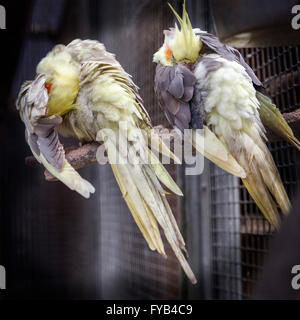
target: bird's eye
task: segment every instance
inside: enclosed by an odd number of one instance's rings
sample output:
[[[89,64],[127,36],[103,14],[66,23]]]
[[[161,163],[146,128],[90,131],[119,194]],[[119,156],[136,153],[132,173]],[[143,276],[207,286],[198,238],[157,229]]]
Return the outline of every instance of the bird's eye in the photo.
[[[52,83],[50,82],[46,82],[45,85],[46,90],[47,88],[48,94],[49,94],[51,90],[52,86]]]

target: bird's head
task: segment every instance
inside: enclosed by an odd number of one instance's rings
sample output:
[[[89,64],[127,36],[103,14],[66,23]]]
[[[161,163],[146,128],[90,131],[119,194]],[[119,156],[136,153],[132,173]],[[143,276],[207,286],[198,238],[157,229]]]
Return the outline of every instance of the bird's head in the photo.
[[[52,116],[50,115],[56,114],[61,115],[65,114],[71,110],[78,93],[79,85],[79,67],[70,54],[63,45],[58,45],[53,50],[48,53],[46,57],[41,60],[37,67],[37,74],[43,74],[46,80],[44,85],[47,90],[48,96],[48,111],[47,115]]]
[[[169,5],[171,9],[175,15],[180,25],[180,29],[175,22],[175,28],[170,28],[170,30],[164,30],[164,43],[162,47],[155,53],[153,57],[153,61],[157,63],[161,63],[162,65],[169,66],[183,62],[184,63],[193,63],[197,60],[200,51],[202,47],[202,42],[199,35],[197,35],[198,29],[193,29],[185,7],[185,2],[184,0],[183,7],[182,19],[170,4]]]

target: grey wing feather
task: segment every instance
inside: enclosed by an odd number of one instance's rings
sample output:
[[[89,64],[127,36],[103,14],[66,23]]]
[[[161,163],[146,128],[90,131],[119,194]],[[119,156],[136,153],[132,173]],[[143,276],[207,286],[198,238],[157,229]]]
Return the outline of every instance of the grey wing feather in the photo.
[[[194,129],[202,129],[203,127],[205,114],[204,109],[204,99],[201,89],[200,91],[197,84],[195,87],[195,93],[193,98],[190,104],[191,116],[191,127]]]
[[[16,107],[19,112],[22,119],[26,126],[25,133],[26,140],[34,152],[39,157],[41,152],[48,162],[56,168],[60,170],[62,167],[64,160],[64,150],[58,139],[58,133],[54,130],[55,126],[62,122],[62,118],[59,116],[53,116],[49,118],[46,118],[47,111],[48,95],[45,85],[45,77],[43,74],[39,74],[33,82],[27,81],[22,86],[16,103]]]
[[[161,107],[165,113],[168,120],[172,126],[176,126],[181,131],[190,127],[191,117],[191,112],[189,102],[191,100],[194,93],[194,87],[196,80],[192,72],[184,65],[164,66],[159,63],[156,68],[155,81],[155,91]]]
[[[48,96],[46,88],[44,87],[45,81],[45,76],[41,74],[36,77],[34,81],[26,81],[22,86],[20,90],[16,104],[16,108],[20,113],[21,118],[25,124],[30,133],[34,133],[34,128],[39,118],[45,116],[47,111],[46,107],[48,102]]]
[[[62,118],[57,115],[50,118],[41,118],[35,128],[35,131],[38,138],[37,143],[41,153],[43,154],[47,161],[57,169],[61,169],[64,163],[65,155],[64,149],[61,143],[60,143],[57,131],[55,129],[56,126],[62,123]]]
[[[211,34],[207,33],[199,33],[202,42],[214,52],[218,54],[224,58],[231,61],[235,61],[243,66],[255,85],[259,86],[263,86],[261,82],[257,77],[254,72],[251,68],[244,60],[240,52],[236,49],[230,46],[224,44],[215,36]]]
[[[183,97],[184,93],[183,77],[182,73],[181,73],[176,70],[176,74],[173,79],[169,79],[171,80],[167,91],[174,97],[178,99],[180,99]]]

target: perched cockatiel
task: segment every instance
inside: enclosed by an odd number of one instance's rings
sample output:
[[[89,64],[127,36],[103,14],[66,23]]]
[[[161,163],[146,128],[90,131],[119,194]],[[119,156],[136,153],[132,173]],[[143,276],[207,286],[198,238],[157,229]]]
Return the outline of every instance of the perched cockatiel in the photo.
[[[271,155],[266,145],[265,127],[287,140],[300,150],[300,144],[277,108],[263,92],[262,84],[237,50],[221,43],[217,37],[199,29],[193,29],[186,11],[184,1],[182,18],[171,8],[180,24],[180,29],[175,23],[175,28],[164,31],[164,42],[161,48],[154,54],[153,60],[157,63],[155,79],[155,89],[159,102],[169,121],[176,128],[182,132],[186,129],[203,129],[203,135],[192,130],[192,139],[194,147],[207,158],[223,169],[241,178],[248,191],[264,215],[274,226],[278,227],[280,221],[276,203],[280,206],[281,210],[285,213],[289,212],[290,203]]]
[[[155,155],[148,146],[148,140],[152,139],[152,143],[166,155],[176,158],[153,131],[148,114],[144,108],[136,86],[112,54],[107,52],[102,44],[96,41],[76,39],[67,46],[58,45],[38,64],[36,79],[23,83],[16,105],[25,124],[26,139],[36,159],[43,164],[50,173],[70,188],[87,198],[95,191],[94,187],[80,176],[66,160],[63,147],[59,141],[58,134],[75,137],[80,141],[103,141],[109,161],[124,198],[137,224],[151,249],[157,250],[161,255],[166,256],[158,225],[162,228],[169,243],[191,281],[196,284],[196,280],[181,250],[185,250],[185,244],[178,227],[159,180],[174,193],[182,195],[179,188]],[[141,135],[138,129],[144,129]]]

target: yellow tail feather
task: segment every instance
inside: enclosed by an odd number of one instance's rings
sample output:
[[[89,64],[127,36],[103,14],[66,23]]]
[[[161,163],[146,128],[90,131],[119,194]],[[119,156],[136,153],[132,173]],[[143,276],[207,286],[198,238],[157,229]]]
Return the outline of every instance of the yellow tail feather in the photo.
[[[224,170],[238,177],[245,178],[246,176],[244,169],[241,167],[228,151],[225,146],[217,137],[208,127],[204,126],[204,137],[196,132],[198,131],[193,131],[192,143],[195,148],[199,152],[218,166]]]
[[[148,171],[151,167],[143,164],[133,165],[129,163],[123,164],[111,164],[115,176],[125,200],[137,224],[151,249],[156,250],[166,258],[166,255],[158,227],[158,223],[163,230],[166,238],[187,275],[194,285],[197,281],[181,250],[185,250],[184,240],[181,235],[175,219],[173,216],[162,189],[158,187],[158,181],[155,181],[153,175],[149,175]],[[109,138],[104,141],[109,160],[116,159],[123,156],[118,151],[116,145]],[[168,181],[168,177],[166,178],[165,172],[161,171],[163,166],[157,166],[159,175],[157,176]],[[155,156],[149,151],[150,156]]]
[[[258,176],[254,174],[249,173],[246,178],[242,180],[249,193],[261,211],[265,217],[271,224],[275,226],[276,229],[279,229],[280,222],[280,218],[277,210],[276,205],[270,196],[262,180],[261,175]]]
[[[151,165],[151,166],[159,180],[168,188],[173,192],[179,196],[183,196],[182,192],[171,176],[165,168],[159,161],[155,155],[149,150],[148,153],[149,161]]]
[[[280,218],[275,201],[277,202],[283,213],[287,214],[290,208],[290,203],[284,187],[280,178],[280,176],[270,153],[266,145],[258,144],[245,133],[240,137],[239,145],[240,143],[241,149],[237,152],[233,151],[235,157],[239,163],[246,171],[246,178],[241,179],[243,182],[250,194],[268,221],[278,229],[280,224]]]
[[[91,183],[81,177],[77,171],[69,164],[65,159],[61,170],[57,169],[48,162],[41,152],[39,157],[30,146],[32,152],[34,156],[39,162],[43,164],[46,169],[55,177],[62,182],[68,187],[72,190],[77,192],[84,197],[89,198],[91,193],[95,193],[95,189]]]

